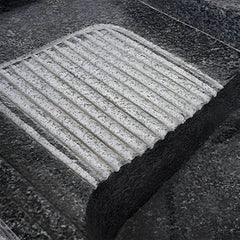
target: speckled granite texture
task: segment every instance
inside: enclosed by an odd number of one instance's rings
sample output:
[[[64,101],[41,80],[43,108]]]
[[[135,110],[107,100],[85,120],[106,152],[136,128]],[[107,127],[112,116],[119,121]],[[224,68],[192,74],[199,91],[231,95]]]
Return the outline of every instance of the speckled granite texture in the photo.
[[[22,6],[26,4],[28,4],[37,0],[0,0],[0,13],[3,12],[9,11],[14,8]]]
[[[21,130],[7,119],[0,113],[0,120],[1,146],[0,150],[1,162],[0,168],[1,196],[1,210],[0,216],[7,224],[11,223],[11,229],[18,235],[24,239],[41,239],[42,234],[50,239],[67,239],[78,236],[77,239],[84,236],[84,230],[85,223],[84,214],[88,199],[92,191],[91,187],[85,183],[62,164],[51,156],[50,154],[30,138]],[[36,224],[36,229],[31,229],[31,224]],[[26,230],[20,227],[26,222]],[[13,214],[19,217],[11,216]],[[7,204],[10,204],[9,209]]]
[[[240,2],[237,0],[220,0],[222,1],[214,0],[170,0],[172,1],[164,0],[144,0],[141,2],[144,2],[167,14],[172,16],[179,20],[192,26],[213,36],[218,39],[223,41],[228,44],[240,50]]]
[[[195,65],[209,75],[217,80],[224,81],[236,71],[240,64],[239,59],[240,54],[220,43],[210,37],[203,34],[169,18],[153,10],[137,1],[101,0],[91,1],[83,0],[79,1],[75,0],[56,0],[48,1],[37,1],[19,8],[15,8],[8,12],[5,12],[0,15],[0,63],[15,58],[19,56],[65,35],[81,29],[87,26],[99,23],[109,23],[119,25],[127,28],[171,52],[181,57],[188,62]]]
[[[93,24],[102,23],[109,23],[122,26],[142,36],[152,42],[181,57],[186,61],[191,63],[221,83],[226,84],[239,68],[240,64],[239,60],[240,54],[236,51],[208,36],[155,11],[135,0],[131,1],[125,0],[97,0],[93,1],[85,0],[43,0],[39,1],[29,1],[28,4],[12,8],[0,14],[0,63],[17,57],[58,38]],[[2,217],[12,228],[16,227],[16,233],[26,239],[69,239],[69,234],[77,239],[81,239],[84,235],[85,221],[84,216],[87,203],[92,189],[63,166],[40,146],[27,136],[18,128],[1,114],[0,119],[0,132],[1,136],[0,153],[6,163],[1,165],[4,173],[13,168],[16,172],[21,174],[20,178],[27,179],[32,191],[37,193],[32,196],[40,202],[43,209],[50,208],[49,217],[42,219],[38,212],[31,215],[25,213],[34,211],[35,207],[31,209],[31,204],[23,207],[28,200],[27,196],[22,195],[23,200],[18,199],[16,194],[18,187],[15,183],[9,183],[12,194],[1,194],[2,213],[6,214]],[[63,223],[70,221],[68,229],[64,234],[61,227],[47,227],[51,214],[57,214]],[[114,235],[119,226],[113,229]],[[17,174],[13,179],[18,179]]]
[[[236,11],[240,11],[240,4],[239,0],[206,0],[209,2],[219,7],[226,9],[231,9]]]

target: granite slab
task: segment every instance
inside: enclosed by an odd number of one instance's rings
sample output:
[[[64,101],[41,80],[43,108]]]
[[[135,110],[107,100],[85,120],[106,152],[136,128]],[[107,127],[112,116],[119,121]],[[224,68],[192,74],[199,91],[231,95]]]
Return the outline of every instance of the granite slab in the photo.
[[[16,8],[10,8],[8,12],[0,13],[0,49],[1,63],[18,57],[59,38],[88,26],[101,23],[117,25],[126,28],[165,50],[179,57],[211,77],[225,87],[221,93],[191,119],[166,136],[166,140],[158,142],[152,152],[147,151],[143,158],[138,158],[117,173],[111,175],[106,182],[102,182],[95,192],[87,183],[74,175],[70,169],[63,165],[53,156],[3,115],[1,115],[1,139],[0,154],[23,176],[28,179],[36,189],[64,214],[74,225],[80,231],[86,232],[85,228],[86,222],[85,218],[87,209],[87,224],[89,239],[113,239],[122,224],[134,213],[179,166],[186,159],[202,144],[213,131],[229,114],[232,110],[239,87],[238,78],[231,82],[239,67],[239,52],[213,37],[190,27],[152,9],[138,1],[78,1],[74,0],[66,1],[38,1]],[[149,170],[147,175],[145,169]]]

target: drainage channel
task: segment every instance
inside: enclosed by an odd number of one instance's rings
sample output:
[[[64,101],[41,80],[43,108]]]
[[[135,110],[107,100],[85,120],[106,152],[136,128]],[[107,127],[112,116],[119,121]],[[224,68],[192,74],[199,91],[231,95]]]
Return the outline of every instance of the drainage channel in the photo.
[[[152,149],[155,143],[165,137],[167,133],[171,131],[191,117],[215,96],[222,86],[217,82],[182,60],[130,31],[117,26],[101,24],[92,26],[56,41],[31,54],[4,64],[0,66],[0,91],[1,95],[0,110],[15,123],[49,151],[58,159],[63,162],[89,184],[95,187],[101,182],[109,177],[112,172],[117,172],[124,165],[131,162],[135,157],[140,156],[148,149]],[[19,109],[25,117],[18,113]],[[55,141],[48,141],[49,137]]]

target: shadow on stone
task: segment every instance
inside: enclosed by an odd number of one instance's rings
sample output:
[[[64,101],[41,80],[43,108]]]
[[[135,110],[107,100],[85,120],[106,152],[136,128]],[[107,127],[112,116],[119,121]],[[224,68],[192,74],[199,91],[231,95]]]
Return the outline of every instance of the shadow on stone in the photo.
[[[155,193],[158,188],[178,170],[183,163],[187,161],[192,154],[204,143],[213,132],[215,128],[221,124],[237,106],[236,101],[240,91],[240,76],[238,73],[218,94],[216,98],[213,99],[192,117],[174,131],[169,133],[164,140],[157,142],[152,150],[146,151],[141,157],[137,157],[129,164],[123,166],[120,171],[111,175],[108,180],[100,184],[93,193],[88,204],[87,213],[87,226],[90,239],[107,240],[114,239],[117,233],[126,220],[130,217]]]
[[[9,11],[17,7],[18,7],[32,3],[37,1],[39,0],[0,0],[0,13]]]

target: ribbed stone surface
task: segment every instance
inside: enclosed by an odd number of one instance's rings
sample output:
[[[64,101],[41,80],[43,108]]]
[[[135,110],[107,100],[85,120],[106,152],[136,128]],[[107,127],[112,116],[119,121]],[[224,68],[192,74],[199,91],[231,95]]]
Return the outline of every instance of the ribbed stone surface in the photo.
[[[183,123],[212,98],[223,86],[185,62],[128,30],[112,25],[95,25],[56,41],[32,54],[2,65],[0,69],[0,92],[3,96],[4,101],[0,104],[0,110],[10,118],[43,146],[77,173],[91,185],[96,186],[101,181],[106,179],[112,172],[117,171],[125,164],[130,162],[135,157],[143,154],[147,148],[152,148],[157,141],[164,138],[167,133]],[[12,111],[12,107],[17,107],[43,131],[37,132],[31,124]],[[57,144],[49,141],[47,135],[51,136]],[[64,151],[58,146],[63,146]]]

